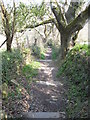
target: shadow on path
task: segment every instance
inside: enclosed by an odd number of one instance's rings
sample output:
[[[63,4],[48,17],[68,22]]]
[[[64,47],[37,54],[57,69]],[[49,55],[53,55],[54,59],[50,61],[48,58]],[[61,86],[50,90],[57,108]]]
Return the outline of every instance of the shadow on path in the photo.
[[[48,47],[47,51],[45,55],[46,56],[45,60],[36,60],[39,61],[41,63],[41,67],[39,69],[39,73],[36,79],[37,79],[37,81],[33,83],[32,82],[31,89],[31,96],[32,102],[30,102],[30,107],[29,111],[36,112],[65,112],[65,103],[64,96],[65,90],[62,83],[60,82],[59,78],[56,78],[56,74],[58,69],[56,67],[54,64],[54,63],[51,59],[51,52],[52,54],[51,48]]]

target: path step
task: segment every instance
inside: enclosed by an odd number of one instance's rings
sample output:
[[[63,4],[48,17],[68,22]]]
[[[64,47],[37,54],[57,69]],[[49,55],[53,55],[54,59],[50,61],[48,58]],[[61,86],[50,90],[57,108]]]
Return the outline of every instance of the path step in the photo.
[[[26,112],[28,113],[23,113],[25,114],[21,117],[28,118],[65,118],[65,112]]]
[[[36,60],[39,62],[52,62],[52,60],[51,59],[48,59],[44,60]]]

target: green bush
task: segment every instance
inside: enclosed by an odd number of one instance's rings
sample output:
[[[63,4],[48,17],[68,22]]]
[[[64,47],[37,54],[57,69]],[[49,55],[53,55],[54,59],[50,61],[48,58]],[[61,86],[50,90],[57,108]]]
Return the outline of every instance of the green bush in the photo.
[[[28,79],[26,80],[32,80],[32,78],[36,76],[38,73],[38,67],[40,66],[39,62],[33,62],[35,61],[31,62],[30,64],[26,65],[23,66],[22,71],[23,75]]]
[[[2,52],[2,82],[10,83],[12,79],[14,79],[18,74],[18,70],[22,63],[23,57],[21,52],[19,51],[21,50],[14,50],[10,53],[11,52]]]
[[[32,48],[33,55],[38,56],[36,57],[40,57],[41,50],[40,47],[36,46],[33,45]]]
[[[57,59],[57,58],[59,54],[59,48],[53,45],[52,48],[52,58],[53,60]]]
[[[67,107],[67,112],[68,116],[72,118],[73,117],[87,117],[88,113],[86,112],[88,111],[87,104],[84,105],[84,103],[86,103],[88,99],[88,90],[87,92],[88,85],[88,81],[90,78],[88,75],[89,68],[88,65],[88,59],[87,59],[90,53],[89,54],[90,48],[90,46],[86,45],[77,45],[67,54],[66,58],[60,67],[58,72],[57,75],[58,77],[62,75],[62,76],[66,76],[67,78],[66,84],[67,84],[69,89],[68,90],[67,96],[69,101]],[[82,110],[85,109],[84,111]]]
[[[40,58],[44,60],[45,58],[45,57],[44,53],[41,53],[40,56]]]
[[[40,65],[40,63],[38,62],[33,62],[35,61],[30,62],[29,61],[27,65],[26,58],[30,57],[28,56],[30,52],[28,49],[23,49],[22,52],[19,50],[12,50],[11,54],[10,52],[2,52],[2,83],[3,83],[0,87],[2,91],[1,90],[3,101],[3,111],[7,111],[7,114],[10,115],[11,115],[10,111],[9,110],[10,107],[10,110],[14,113],[16,109],[14,109],[17,104],[18,106],[18,101],[21,101],[23,97],[23,94],[25,98],[25,94],[30,93],[30,85],[33,79],[33,81],[35,81],[34,76],[35,78],[38,73],[38,68]],[[24,89],[24,95],[22,92]],[[16,108],[19,109],[21,108]]]
[[[32,54],[38,58],[43,59],[45,59],[44,50],[43,50],[39,47],[35,45],[36,46],[32,46]]]

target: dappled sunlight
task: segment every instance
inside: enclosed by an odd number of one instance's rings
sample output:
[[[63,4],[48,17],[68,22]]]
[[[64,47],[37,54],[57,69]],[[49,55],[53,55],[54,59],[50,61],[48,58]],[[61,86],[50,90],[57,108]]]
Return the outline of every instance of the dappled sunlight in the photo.
[[[54,111],[54,112],[58,111],[63,108],[64,108],[64,101],[62,96],[64,95],[63,83],[59,80],[60,79],[56,77],[57,68],[55,67],[54,63],[50,58],[49,56],[51,56],[51,50],[47,52],[47,57],[48,55],[47,59],[43,60],[37,60],[39,61],[41,65],[38,69],[38,74],[36,78],[37,79],[35,83],[33,83],[31,89],[33,105],[31,102],[31,105],[30,110],[39,112],[42,111],[46,111],[50,112]]]
[[[49,90],[45,93],[50,94],[52,92]]]
[[[58,116],[58,118],[79,118],[79,117],[83,118],[88,117],[88,79],[89,79],[88,75],[89,67],[88,67],[90,55],[90,47],[87,43],[87,36],[82,33],[87,32],[86,26],[85,24],[90,22],[88,19],[88,12],[90,8],[89,0],[81,1],[83,0],[78,0],[78,2],[73,2],[73,0],[50,0],[47,2],[43,0],[37,0],[41,3],[35,4],[35,2],[28,4],[28,2],[23,2],[23,0],[11,0],[14,1],[10,4],[5,3],[5,0],[0,0],[0,11],[1,15],[0,20],[0,37],[1,41],[0,43],[1,53],[0,51],[1,57],[1,77],[0,94],[2,94],[0,97],[0,109],[2,107],[3,115],[0,110],[1,119],[8,119],[8,117],[22,117],[23,113],[27,113],[25,119],[31,117],[35,118],[39,117],[40,118],[44,116],[46,118],[50,118]],[[49,112],[53,112],[50,115]],[[43,112],[41,116],[41,112]],[[33,115],[31,113],[32,111]]]
[[[54,86],[57,87],[59,85],[63,86],[64,85],[60,82],[54,81],[47,82],[46,80],[46,82],[42,81],[35,81],[39,84],[50,86]]]
[[[45,81],[47,82],[41,81],[37,81],[38,84],[41,84],[49,86],[53,86],[57,87],[56,84],[49,82]]]
[[[53,101],[56,102],[57,102],[58,98],[57,97],[53,97],[51,96]]]
[[[53,71],[56,71],[54,65],[53,66],[53,61],[51,59],[47,59],[45,60],[41,60],[42,61],[39,60],[37,61],[40,61],[41,65],[41,67],[39,69],[39,75],[38,79],[40,79],[36,82],[39,84],[50,86],[55,86],[56,87],[60,85],[61,86],[63,86],[63,82],[62,84],[59,80],[57,81],[56,75],[55,77],[56,73]],[[51,51],[46,54],[49,56],[50,56],[51,52]]]
[[[16,64],[15,65],[17,76],[16,78],[12,78],[11,81],[12,85],[13,84],[10,89],[9,96],[8,95],[9,104],[4,105],[8,108],[7,113],[8,113],[14,116],[15,116],[22,113],[23,112],[27,112],[31,110],[34,111],[54,111],[58,111],[60,105],[58,104],[61,104],[63,100],[62,101],[61,98],[61,92],[62,90],[60,92],[59,87],[61,90],[63,85],[57,77],[56,79],[56,69],[53,62],[50,58],[49,55],[51,55],[51,52],[49,51],[45,60],[41,60],[26,62],[24,60],[24,64],[21,66],[18,64],[16,63],[19,63],[21,64],[23,56],[21,56],[21,58],[18,57],[15,62]],[[8,63],[10,60],[8,56],[8,58]],[[59,98],[61,101],[61,102],[59,102]],[[17,60],[20,59],[19,61]],[[15,109],[14,107],[15,105]],[[15,73],[15,70],[14,71]]]

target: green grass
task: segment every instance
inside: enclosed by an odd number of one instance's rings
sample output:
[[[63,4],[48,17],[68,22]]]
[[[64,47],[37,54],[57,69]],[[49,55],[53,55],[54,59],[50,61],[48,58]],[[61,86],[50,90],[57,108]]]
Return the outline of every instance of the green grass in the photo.
[[[58,48],[53,45],[52,48],[52,59],[55,60],[56,60],[59,54],[59,48]]]
[[[87,108],[87,104],[84,104],[87,102],[88,98],[88,90],[87,92],[88,85],[88,81],[90,78],[88,75],[89,68],[88,65],[88,58],[90,55],[90,46],[86,45],[76,45],[67,55],[65,60],[63,62],[58,71],[57,76],[57,77],[62,76],[66,76],[67,78],[67,82],[65,79],[66,84],[69,87],[67,95],[68,100],[69,100],[67,108],[67,112],[68,116],[72,118],[77,116],[82,117],[87,117],[88,113],[87,110],[88,112]],[[70,102],[73,101],[73,103]]]
[[[29,64],[23,66],[22,71],[23,75],[29,80],[33,80],[31,79],[36,76],[38,73],[38,68],[40,67],[40,63],[38,62],[33,62],[35,61],[32,62]]]
[[[45,56],[43,52],[40,54],[40,59],[44,60],[45,58]]]
[[[29,64],[33,67],[32,68],[38,69],[40,66],[40,62],[34,61],[33,61]]]

